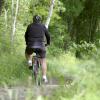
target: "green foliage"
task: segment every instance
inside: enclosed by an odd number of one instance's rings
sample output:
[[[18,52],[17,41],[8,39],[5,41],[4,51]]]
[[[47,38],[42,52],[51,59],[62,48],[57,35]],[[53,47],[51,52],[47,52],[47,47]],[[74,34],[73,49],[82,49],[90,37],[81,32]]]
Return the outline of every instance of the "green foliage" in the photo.
[[[62,82],[62,79],[65,80],[63,79],[67,80],[63,82],[64,85],[63,86],[59,86],[52,94],[51,96],[46,98],[45,100],[55,99],[60,100],[74,100],[72,99],[79,100],[91,100],[91,99],[91,95],[93,99],[92,100],[99,100],[99,94],[100,92],[99,87],[100,83],[99,79],[100,75],[99,75],[100,73],[99,60],[100,59],[96,60],[93,58],[86,60],[79,60],[74,57],[71,53],[68,53],[63,55],[63,54],[59,57],[54,57],[51,62],[52,65],[50,66],[49,70],[51,70],[53,76],[57,76]],[[68,77],[71,78],[71,76],[73,80],[71,84],[67,84],[68,78]],[[62,75],[63,77],[60,79],[60,78]],[[100,56],[100,54],[98,58],[97,56],[98,59]],[[49,63],[50,65],[50,60]],[[72,77],[73,76],[75,77]]]
[[[75,17],[79,15],[82,10],[83,10],[84,6],[83,4],[84,4],[83,0],[71,0],[73,1],[69,0],[64,0],[66,1],[62,0],[60,1],[64,2],[64,4],[66,8],[66,15],[71,17]]]
[[[49,48],[48,46],[47,53],[48,73],[48,77],[54,80],[55,82],[57,78],[57,84],[63,85],[62,87],[58,87],[54,92],[53,90],[49,97],[40,96],[45,100],[50,100],[48,99],[57,100],[91,100],[91,96],[93,100],[99,100],[99,96],[100,92],[99,90],[100,84],[99,77],[100,79],[100,68],[99,66],[100,62],[99,57],[100,59],[100,48],[99,50],[100,44],[100,37],[99,20],[100,12],[99,14],[100,5],[99,0],[56,0],[53,13],[50,24],[49,29],[51,37],[51,44]],[[27,25],[31,22],[32,22],[33,15],[38,14],[42,16],[43,22],[44,24],[47,18],[51,0],[20,0],[19,6],[19,10],[17,18],[16,27],[16,31],[14,39],[15,39],[14,44],[13,52],[12,53],[10,52],[11,46],[12,20],[13,22],[12,15],[11,4],[12,4],[11,0],[5,0],[4,7],[3,5],[2,13],[0,16],[0,85],[2,85],[6,83],[8,85],[18,85],[26,83],[25,86],[27,83],[28,78],[31,74],[31,73],[27,68],[26,62],[24,55],[25,43],[24,38],[24,34],[26,30]],[[74,54],[78,51],[84,58],[85,59],[77,59]],[[7,10],[7,22],[5,19],[5,10]],[[16,0],[14,2],[14,12],[15,14]],[[70,40],[74,40],[74,37],[78,42],[75,43]],[[94,43],[92,40],[93,37]],[[5,27],[6,25],[7,23],[7,27]]]
[[[46,17],[48,14],[48,12],[50,4],[50,0],[40,1],[42,0],[34,0],[36,1],[31,0],[30,3],[29,8],[29,12],[27,13],[31,14],[29,15],[33,17],[33,16],[37,14],[37,15],[41,15],[44,22],[45,19],[46,21]]]
[[[4,1],[5,0],[0,0],[0,15],[3,7]]]
[[[29,76],[29,71],[27,70],[28,68],[26,66],[25,60],[22,55],[14,54],[8,54],[4,53],[6,54],[2,53],[4,54],[0,54],[0,56],[2,59],[0,61],[0,74],[1,72],[0,79],[0,85],[6,84],[9,85],[17,85],[21,83],[21,81],[22,79],[25,83],[25,79],[27,83],[28,74]]]
[[[69,47],[69,48],[73,53],[78,52],[79,52],[81,56],[85,57],[89,57],[92,58],[90,57],[97,54],[97,49],[96,45],[92,43],[88,43],[85,41],[81,41],[80,44],[77,44],[73,43],[72,46]]]
[[[63,14],[63,16],[62,16],[64,20],[68,20],[67,21],[68,30],[73,41],[77,42],[75,43],[80,43],[81,40],[89,42],[94,42],[95,40],[96,34],[96,30],[99,23],[100,12],[99,14],[98,10],[99,11],[98,9],[100,8],[100,3],[97,4],[97,2],[100,2],[99,0],[74,0],[70,1],[72,0],[60,0],[63,2],[66,9],[66,10]],[[98,38],[98,35],[97,36]]]

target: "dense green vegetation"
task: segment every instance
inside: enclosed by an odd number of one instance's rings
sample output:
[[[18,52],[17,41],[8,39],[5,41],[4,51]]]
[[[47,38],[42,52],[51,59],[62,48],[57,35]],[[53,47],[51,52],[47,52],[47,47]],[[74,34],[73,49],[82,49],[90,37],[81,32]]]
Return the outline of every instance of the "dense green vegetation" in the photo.
[[[57,100],[99,100],[100,88],[100,66],[99,68],[100,62],[100,7],[100,0],[55,0],[55,6],[54,4],[53,14],[48,28],[50,32],[51,38],[51,43],[50,47],[47,48],[47,53],[48,73],[48,77],[51,79],[57,79],[59,84],[64,86],[58,88],[51,92],[53,93],[48,97],[46,97],[42,96],[40,100],[50,100],[48,99]],[[25,46],[24,35],[27,26],[32,20],[33,15],[37,14],[41,15],[43,20],[42,22],[45,23],[47,19],[50,7],[51,1],[52,0],[18,0],[5,0],[1,0],[0,3],[0,86],[4,86],[2,85],[6,84],[9,86],[23,85],[21,84],[27,85],[29,76],[31,75],[31,72],[28,70],[26,60],[24,54]],[[16,8],[18,2],[18,12],[17,12]],[[16,28],[15,32],[14,33],[14,28]],[[30,100],[32,99],[28,99],[26,100]]]

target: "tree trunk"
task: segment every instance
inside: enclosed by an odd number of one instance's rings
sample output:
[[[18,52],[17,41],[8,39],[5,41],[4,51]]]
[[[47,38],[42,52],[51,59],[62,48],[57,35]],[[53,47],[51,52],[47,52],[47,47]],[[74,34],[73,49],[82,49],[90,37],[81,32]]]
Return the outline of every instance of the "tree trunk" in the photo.
[[[11,4],[12,8],[12,18],[14,16],[13,11],[14,13],[14,0],[12,0],[12,6]]]
[[[14,43],[14,39],[16,28],[16,24],[18,12],[19,4],[19,0],[16,1],[16,5],[15,16],[14,15],[14,8],[13,10],[14,5],[14,1],[12,0],[12,27],[11,40],[11,48],[13,48]]]
[[[55,0],[52,0],[51,3],[50,9],[49,12],[48,17],[45,24],[46,28],[48,28],[50,21],[53,11],[53,7],[54,7]]]
[[[2,45],[2,46],[5,51],[6,47],[5,43],[6,41],[6,40],[5,36],[6,38],[7,26],[8,26],[7,23],[7,15],[8,11],[5,7],[4,9],[5,13],[4,19],[5,25],[4,23],[5,27],[3,34],[3,35],[2,39],[3,38],[2,42],[3,40]]]
[[[7,9],[4,9],[5,13],[5,22],[6,32],[7,30],[7,25],[8,27],[7,23],[7,19],[8,15],[7,17],[8,13],[7,15],[8,11]]]

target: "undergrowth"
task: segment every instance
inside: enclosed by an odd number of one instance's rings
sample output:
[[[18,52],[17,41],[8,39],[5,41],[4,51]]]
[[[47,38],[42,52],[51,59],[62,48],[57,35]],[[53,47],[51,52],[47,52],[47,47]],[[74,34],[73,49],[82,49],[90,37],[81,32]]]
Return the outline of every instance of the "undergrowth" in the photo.
[[[66,52],[68,53],[64,53],[58,56],[49,56],[47,57],[48,71],[48,75],[49,79],[51,79],[53,78],[58,80],[59,87],[56,88],[48,97],[44,96],[40,96],[42,97],[38,100],[51,100],[49,99],[56,100],[99,100],[100,88],[100,68],[99,66],[100,62],[99,58],[100,56],[98,52],[98,55],[94,57],[81,59],[77,59],[71,52]],[[14,85],[20,85],[24,83],[28,84],[28,79],[31,74],[27,67],[26,61],[24,56],[19,54],[8,54],[4,53],[6,54],[1,54],[0,65],[0,84],[1,86],[5,84],[13,86]],[[30,98],[29,100],[31,100]]]

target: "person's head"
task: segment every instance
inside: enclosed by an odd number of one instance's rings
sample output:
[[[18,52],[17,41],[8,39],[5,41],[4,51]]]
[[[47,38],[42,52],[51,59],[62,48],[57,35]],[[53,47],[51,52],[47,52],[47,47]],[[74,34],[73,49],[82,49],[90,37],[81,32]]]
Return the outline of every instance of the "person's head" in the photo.
[[[39,15],[35,15],[34,17],[33,15],[33,22],[36,23],[40,23],[42,19],[41,18]]]

